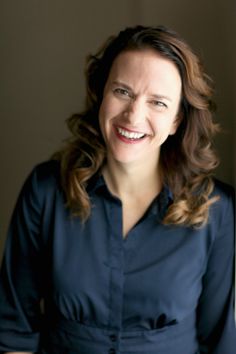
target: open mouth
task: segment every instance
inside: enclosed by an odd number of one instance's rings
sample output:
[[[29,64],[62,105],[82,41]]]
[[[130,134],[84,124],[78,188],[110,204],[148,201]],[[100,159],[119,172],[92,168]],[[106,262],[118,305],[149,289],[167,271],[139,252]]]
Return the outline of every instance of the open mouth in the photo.
[[[117,127],[117,130],[118,134],[125,138],[133,141],[136,140],[140,140],[144,138],[147,135],[143,133],[131,132],[130,132],[119,127]]]

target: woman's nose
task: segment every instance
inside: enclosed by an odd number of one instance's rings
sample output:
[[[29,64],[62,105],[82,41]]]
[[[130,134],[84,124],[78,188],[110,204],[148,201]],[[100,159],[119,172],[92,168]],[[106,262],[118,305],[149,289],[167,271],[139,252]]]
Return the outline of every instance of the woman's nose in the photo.
[[[130,124],[134,126],[138,124],[143,122],[145,119],[146,115],[144,103],[140,100],[135,100],[130,101],[129,104],[124,113],[127,120]]]

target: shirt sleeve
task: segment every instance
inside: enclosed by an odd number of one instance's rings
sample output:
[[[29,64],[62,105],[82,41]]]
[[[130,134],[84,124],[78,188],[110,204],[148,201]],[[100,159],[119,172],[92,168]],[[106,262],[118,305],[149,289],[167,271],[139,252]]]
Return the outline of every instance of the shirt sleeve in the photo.
[[[200,353],[219,354],[235,354],[236,346],[236,331],[234,315],[234,252],[235,248],[234,241],[234,201],[232,190],[227,196],[223,195],[219,203],[218,207],[213,205],[213,211],[215,208],[215,213],[213,217],[213,231],[216,235],[212,244],[208,260],[207,269],[203,279],[203,290],[201,295],[197,312],[198,316],[198,335],[200,346]]]
[[[39,194],[37,183],[37,175],[35,169],[27,179],[20,193],[11,221],[8,233],[0,276],[0,352],[11,351],[23,351],[36,352],[38,347],[41,317],[40,310],[40,301],[43,295],[42,287],[43,269],[43,261],[42,248],[40,236],[40,228],[41,210]]]

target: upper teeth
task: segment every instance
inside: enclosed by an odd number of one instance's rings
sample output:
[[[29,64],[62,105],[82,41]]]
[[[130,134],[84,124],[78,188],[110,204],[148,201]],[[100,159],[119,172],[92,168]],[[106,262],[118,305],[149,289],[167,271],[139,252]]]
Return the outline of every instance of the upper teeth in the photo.
[[[133,132],[128,132],[128,131],[118,127],[117,129],[119,133],[120,134],[125,137],[131,139],[138,139],[144,136],[146,134]]]

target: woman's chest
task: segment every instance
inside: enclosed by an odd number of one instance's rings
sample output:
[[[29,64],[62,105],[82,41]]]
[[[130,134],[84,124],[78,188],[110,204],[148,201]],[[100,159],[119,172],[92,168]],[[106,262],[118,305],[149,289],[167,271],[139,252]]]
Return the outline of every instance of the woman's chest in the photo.
[[[66,314],[82,321],[93,321],[97,318],[106,326],[111,319],[111,313],[116,313],[117,324],[134,318],[138,319],[158,317],[163,314],[167,314],[171,318],[182,316],[196,307],[201,291],[201,285],[207,261],[208,245],[206,230],[196,231],[185,228],[168,227],[160,224],[153,215],[143,219],[129,232],[128,237],[124,240],[122,236],[122,213],[118,206],[112,205],[109,211],[101,208],[98,213],[94,212],[88,223],[81,225],[78,220],[66,220],[61,217],[59,226],[58,220],[51,224],[50,235],[51,240],[48,253],[50,261],[49,271],[47,275],[50,279],[50,292],[57,304]]]

